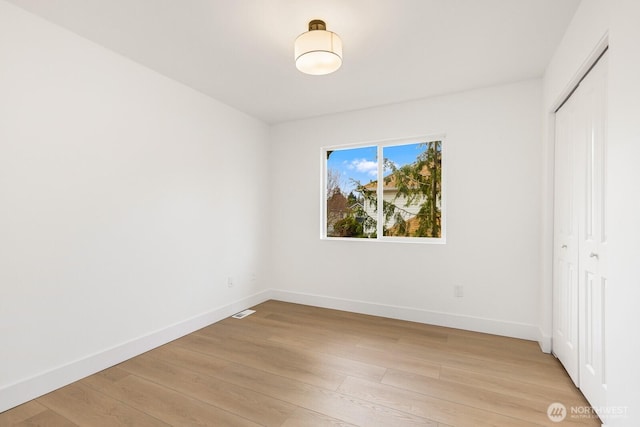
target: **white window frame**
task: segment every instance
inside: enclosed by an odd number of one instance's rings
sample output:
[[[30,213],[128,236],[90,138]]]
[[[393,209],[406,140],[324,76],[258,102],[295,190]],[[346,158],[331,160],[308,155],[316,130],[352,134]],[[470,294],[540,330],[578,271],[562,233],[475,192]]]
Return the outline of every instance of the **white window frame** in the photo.
[[[377,242],[412,243],[427,244],[446,244],[446,197],[447,193],[446,184],[447,159],[446,152],[446,138],[444,134],[434,134],[430,135],[346,144],[321,147],[321,189],[320,193],[321,201],[320,223],[321,227],[320,234],[321,240],[336,241]],[[384,170],[383,151],[385,147],[441,141],[442,168],[441,173],[441,237],[383,236],[384,222],[382,216],[384,200],[382,196],[383,192],[383,174]],[[350,149],[376,146],[377,152],[378,169],[377,190],[377,214],[376,223],[377,227],[376,238],[338,237],[327,237],[327,151]]]

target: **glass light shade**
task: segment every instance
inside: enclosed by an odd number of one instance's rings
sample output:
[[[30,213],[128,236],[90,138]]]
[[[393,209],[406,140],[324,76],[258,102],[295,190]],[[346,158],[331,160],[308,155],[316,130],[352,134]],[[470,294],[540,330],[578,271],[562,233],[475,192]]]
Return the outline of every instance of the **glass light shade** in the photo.
[[[322,75],[331,73],[339,69],[342,63],[342,42],[339,36],[333,32],[322,30],[312,30],[302,34],[295,40],[295,57],[297,69],[304,73],[314,75]]]

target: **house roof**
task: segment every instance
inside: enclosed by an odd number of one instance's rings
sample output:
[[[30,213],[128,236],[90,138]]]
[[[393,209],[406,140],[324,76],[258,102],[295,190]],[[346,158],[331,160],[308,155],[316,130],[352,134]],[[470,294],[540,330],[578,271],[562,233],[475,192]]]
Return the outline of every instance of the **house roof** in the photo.
[[[383,191],[392,191],[397,190],[397,179],[395,174],[391,174],[386,176],[383,180]],[[379,182],[376,180],[372,181],[364,186],[365,190],[371,191],[375,191]],[[430,176],[430,172],[427,166],[424,166],[421,171],[421,175],[426,178]],[[416,181],[415,186],[419,185]]]

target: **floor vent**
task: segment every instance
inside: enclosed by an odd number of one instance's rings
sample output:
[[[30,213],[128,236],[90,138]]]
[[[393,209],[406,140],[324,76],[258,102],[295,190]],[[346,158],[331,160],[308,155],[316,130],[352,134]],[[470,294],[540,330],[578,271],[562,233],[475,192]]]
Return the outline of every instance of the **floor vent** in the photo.
[[[242,319],[256,312],[253,310],[248,309],[243,311],[242,311],[230,317],[237,319]]]

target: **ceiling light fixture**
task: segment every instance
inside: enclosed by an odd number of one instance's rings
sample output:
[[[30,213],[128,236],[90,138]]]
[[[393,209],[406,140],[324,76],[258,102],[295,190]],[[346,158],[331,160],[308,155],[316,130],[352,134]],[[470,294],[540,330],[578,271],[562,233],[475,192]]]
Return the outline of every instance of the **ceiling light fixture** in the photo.
[[[325,22],[321,20],[313,20],[309,22],[309,31],[302,34],[295,40],[295,59],[297,69],[304,73],[314,75],[323,75],[331,73],[339,69],[342,64],[342,42],[339,36],[333,32],[327,31]]]

